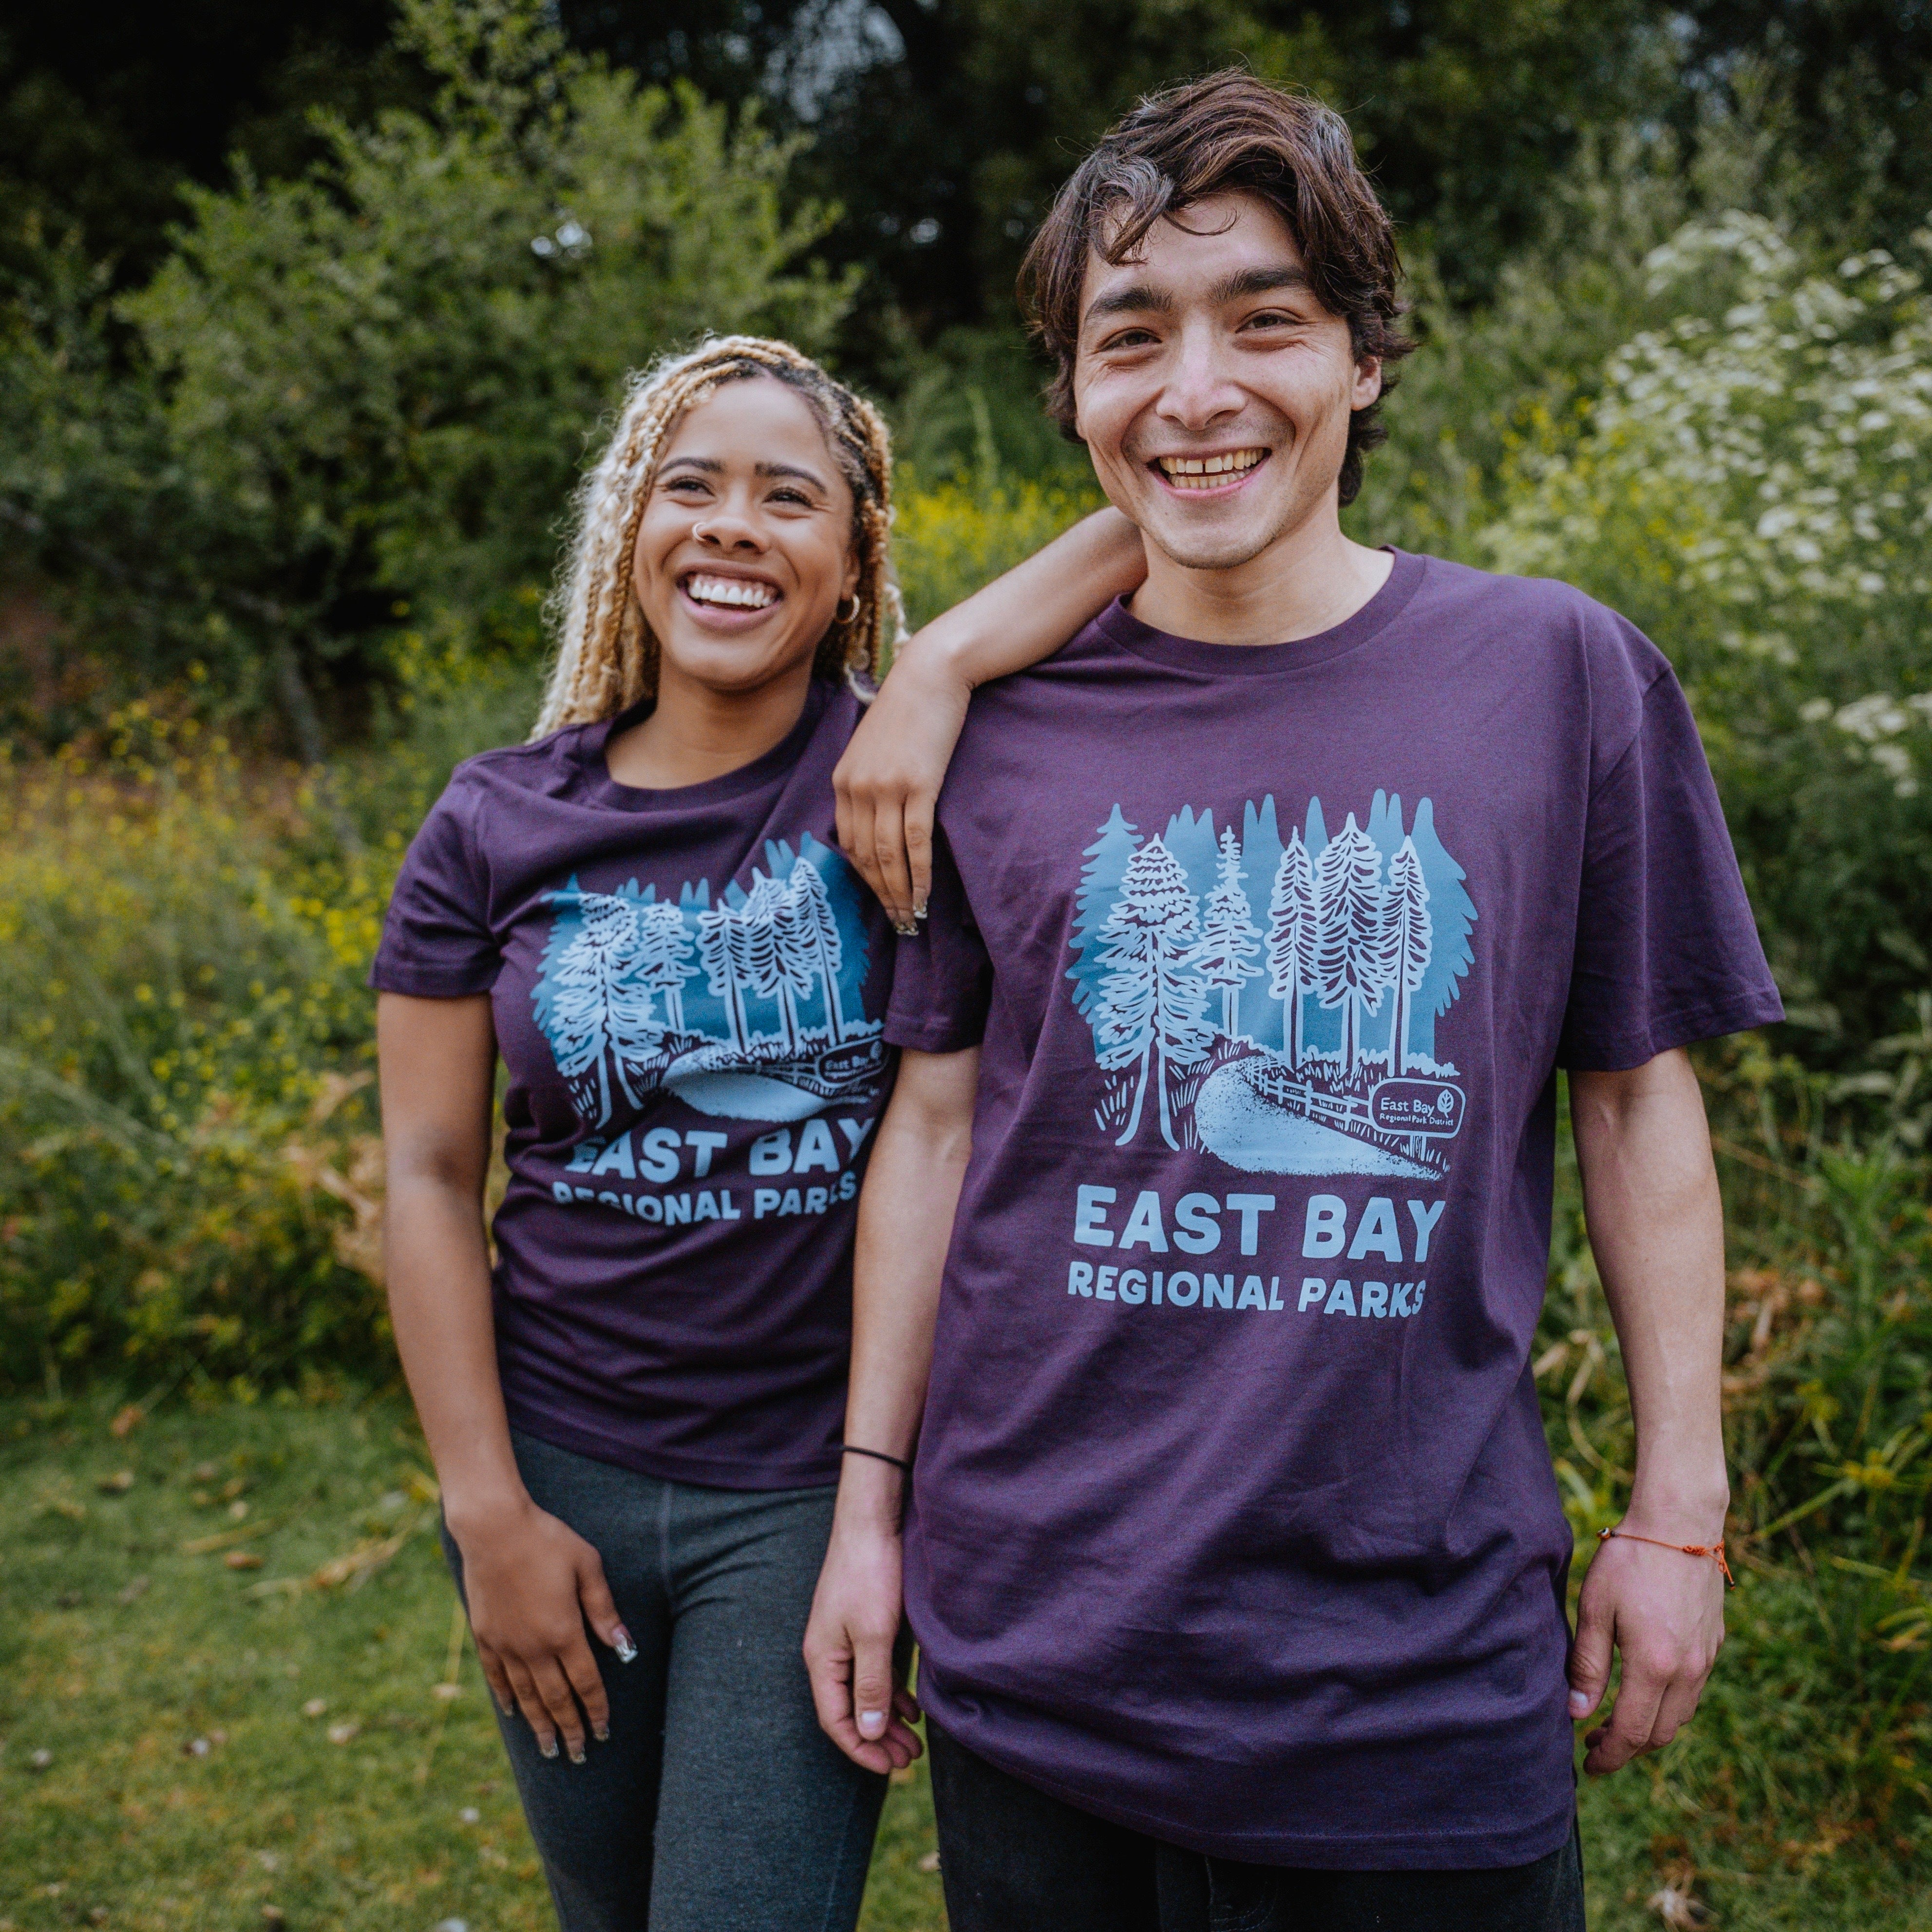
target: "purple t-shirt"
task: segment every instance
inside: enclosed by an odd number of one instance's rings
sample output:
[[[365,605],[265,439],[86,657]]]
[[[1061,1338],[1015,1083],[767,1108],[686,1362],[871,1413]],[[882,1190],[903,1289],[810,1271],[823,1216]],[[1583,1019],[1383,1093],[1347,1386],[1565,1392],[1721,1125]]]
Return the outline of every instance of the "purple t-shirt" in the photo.
[[[1694,724],[1666,659],[1626,622],[1574,590],[1397,554],[1388,582],[1355,616],[1323,634],[1267,648],[1215,647],[1154,632],[1117,604],[1046,663],[977,696],[940,802],[941,851],[926,934],[901,944],[887,1040],[934,1053],[984,1043],[971,1156],[947,1262],[907,1533],[907,1590],[928,1710],[969,1749],[1083,1809],[1196,1850],[1264,1864],[1346,1869],[1507,1866],[1559,1847],[1574,1808],[1564,1592],[1570,1550],[1528,1362],[1546,1283],[1558,1066],[1610,1070],[1781,1016]]]
[[[726,1489],[766,1489],[836,1481],[850,1346],[851,1250],[858,1185],[892,1068],[880,1028],[893,966],[890,928],[870,892],[832,847],[832,772],[860,714],[849,690],[814,682],[799,725],[769,754],[718,780],[672,790],[636,790],[610,777],[604,746],[643,710],[463,764],[415,838],[398,878],[370,980],[378,989],[432,998],[488,992],[508,1082],[504,1100],[509,1187],[494,1220],[496,1332],[501,1379],[513,1424],[550,1443],[657,1476]]]

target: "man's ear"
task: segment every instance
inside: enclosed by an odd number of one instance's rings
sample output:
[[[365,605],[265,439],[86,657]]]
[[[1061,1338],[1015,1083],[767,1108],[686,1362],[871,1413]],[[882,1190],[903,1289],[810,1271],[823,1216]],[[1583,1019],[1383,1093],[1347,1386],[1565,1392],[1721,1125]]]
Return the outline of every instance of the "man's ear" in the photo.
[[[1352,396],[1351,409],[1352,412],[1369,407],[1380,398],[1383,386],[1382,364],[1379,358],[1365,358],[1358,362],[1356,378]]]

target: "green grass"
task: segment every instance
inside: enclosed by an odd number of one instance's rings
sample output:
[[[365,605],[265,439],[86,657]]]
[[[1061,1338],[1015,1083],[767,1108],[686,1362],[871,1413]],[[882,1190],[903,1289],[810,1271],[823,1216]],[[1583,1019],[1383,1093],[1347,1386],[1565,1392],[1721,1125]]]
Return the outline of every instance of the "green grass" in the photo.
[[[0,1932],[100,1924],[156,1931],[262,1927],[273,1906],[289,1927],[418,1932],[459,1918],[473,1932],[537,1932],[552,1921],[434,1537],[426,1458],[406,1405],[387,1396],[320,1404],[164,1409],[116,1438],[104,1400],[0,1408]],[[1592,1925],[1604,1932],[1660,1924],[1646,1903],[1674,1862],[1699,1850],[1696,1891],[1730,1932],[1840,1928],[1897,1932],[1932,1921],[1882,1851],[1871,1844],[1792,1846],[1780,1858],[1725,1861],[1675,1749],[1583,1794]],[[934,1839],[923,1776],[891,1791],[868,1901],[865,1932],[939,1932],[944,1923],[938,1877],[919,1868]],[[1731,1646],[1712,1694],[1748,1714],[1755,1695],[1749,1645]],[[1784,1711],[1798,1748],[1829,1749],[1828,1715]],[[379,1559],[333,1588],[310,1582],[321,1566],[359,1552]],[[261,1558],[260,1568],[229,1568],[230,1549]],[[236,1540],[200,1555],[183,1546],[218,1536]],[[100,1486],[124,1471],[130,1487]]]

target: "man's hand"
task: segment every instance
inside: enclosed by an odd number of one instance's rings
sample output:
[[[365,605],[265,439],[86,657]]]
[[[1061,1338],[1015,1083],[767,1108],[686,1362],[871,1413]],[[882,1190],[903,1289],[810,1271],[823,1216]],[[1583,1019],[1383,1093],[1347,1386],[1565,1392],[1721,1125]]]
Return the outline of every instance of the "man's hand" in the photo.
[[[892,1655],[901,1617],[901,1544],[898,1534],[874,1526],[836,1526],[817,1588],[802,1648],[820,1726],[849,1757],[868,1770],[882,1773],[903,1768],[922,1754],[922,1742],[909,1726],[920,1714],[911,1692],[896,1683]]]
[[[1668,1744],[1693,1714],[1724,1639],[1724,1580],[1714,1561],[1623,1538],[1611,1538],[1598,1545],[1581,1591],[1576,1634],[1568,1663],[1570,1716],[1579,1722],[1598,1708],[1608,1684],[1613,1647],[1623,1660],[1621,1684],[1607,1720],[1587,1734],[1585,1771],[1597,1776],[1617,1771],[1634,1758]],[[1678,1540],[1659,1530],[1661,1540]]]
[[[600,1741],[608,1736],[609,1709],[601,1673],[586,1637],[586,1621],[603,1642],[626,1660],[636,1653],[619,1618],[597,1550],[564,1523],[525,1498],[520,1504],[452,1531],[463,1555],[465,1593],[479,1660],[493,1694],[506,1714],[520,1707],[546,1757],[556,1756],[560,1733],[572,1763],[584,1762],[586,1724]]]
[[[931,890],[932,835],[938,797],[968,709],[972,687],[948,670],[937,653],[922,653],[910,644],[902,650],[878,695],[859,724],[833,775],[838,841],[900,932],[910,932],[925,911]]]

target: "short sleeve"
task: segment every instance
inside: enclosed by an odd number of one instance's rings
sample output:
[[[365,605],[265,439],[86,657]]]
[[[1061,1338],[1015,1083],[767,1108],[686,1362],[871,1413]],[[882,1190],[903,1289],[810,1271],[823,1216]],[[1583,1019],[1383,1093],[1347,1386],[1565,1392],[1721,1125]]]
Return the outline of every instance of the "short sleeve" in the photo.
[[[394,888],[368,983],[376,990],[424,998],[459,998],[490,991],[502,967],[502,954],[489,927],[487,880],[475,832],[476,794],[459,772],[432,809],[408,849]]]
[[[1606,1071],[1632,1069],[1672,1048],[1781,1020],[1784,1010],[1760,942],[1708,764],[1686,700],[1674,675],[1664,665],[1643,691],[1636,734],[1594,784],[1588,812],[1572,976],[1558,1058],[1566,1068]]]
[[[898,941],[892,998],[885,1025],[885,1039],[893,1046],[928,1053],[956,1052],[980,1044],[984,1036],[992,985],[990,961],[943,829],[935,827],[928,915],[917,934]]]

